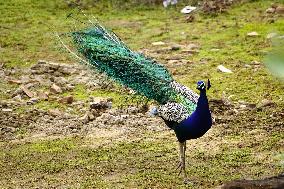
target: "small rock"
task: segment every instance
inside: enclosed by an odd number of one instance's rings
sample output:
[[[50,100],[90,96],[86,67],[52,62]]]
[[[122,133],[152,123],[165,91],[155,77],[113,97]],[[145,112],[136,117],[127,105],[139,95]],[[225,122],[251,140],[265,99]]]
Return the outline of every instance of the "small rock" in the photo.
[[[255,60],[250,63],[253,65],[261,65],[261,62]]]
[[[172,47],[171,45],[171,50],[176,51],[176,50],[180,50],[181,48],[181,46],[179,45],[173,45]]]
[[[74,89],[76,87],[72,84],[68,84],[64,87],[67,88],[65,89],[69,91]]]
[[[245,109],[247,106],[243,104],[242,103],[239,107],[242,109]]]
[[[63,67],[62,65],[60,68],[59,66],[58,72],[62,73],[63,74],[69,75],[73,74],[77,72],[77,69],[73,68],[70,66],[66,67],[68,66]]]
[[[67,104],[72,104],[74,100],[73,96],[68,96],[61,98],[59,101],[59,102]]]
[[[181,61],[177,60],[170,60],[169,59],[168,64],[173,65],[174,65],[179,62]]]
[[[13,99],[13,100],[18,101],[22,101],[22,96],[18,94],[19,95],[14,96]]]
[[[182,56],[178,55],[171,55],[173,56],[169,56],[164,59],[168,60],[178,60],[182,59]]]
[[[159,42],[153,42],[152,45],[155,46],[160,46],[165,45],[165,43],[161,41],[157,41]]]
[[[194,54],[199,53],[198,48],[199,50],[199,46],[195,44],[191,43],[193,44],[188,44],[182,51],[182,52],[191,53],[189,54]]]
[[[269,7],[271,8],[266,9],[266,13],[272,14],[270,13],[275,13],[275,8]]]
[[[127,113],[135,114],[140,112],[138,111],[140,111],[138,107],[131,106],[127,108]]]
[[[60,110],[56,109],[51,109],[47,111],[49,112],[48,113],[52,116],[55,117],[60,116],[64,115],[63,114]]]
[[[279,6],[275,9],[275,13],[280,14],[284,14],[284,6]]]
[[[23,85],[23,86],[20,87],[21,90],[22,88],[22,90],[27,96],[31,98],[34,97],[34,93],[29,90],[28,87]]]
[[[58,70],[61,65],[57,63],[49,62],[48,63],[49,68],[54,70]]]
[[[229,69],[227,68],[222,65],[219,65],[217,68],[218,70],[224,73],[234,73]]]
[[[96,109],[98,110],[111,108],[112,104],[108,99],[103,98],[99,97],[96,97],[92,100],[94,101],[90,103],[90,109]]]
[[[269,33],[266,38],[269,39],[275,38],[278,34],[276,33]]]
[[[196,7],[190,6],[185,6],[181,11],[181,13],[186,14],[188,14],[196,10]]]
[[[195,49],[199,49],[199,46],[195,44],[191,43],[192,44],[188,44],[186,47],[187,49],[191,49],[191,50]]]
[[[217,48],[213,48],[209,51],[213,52],[217,52],[221,50]]]
[[[247,33],[247,36],[254,37],[255,36],[259,36],[259,34],[258,33],[254,31],[254,32]]]
[[[237,180],[229,181],[218,187],[220,189],[260,189],[280,189],[284,187],[284,176],[280,174],[279,176],[273,176],[273,177],[256,180]]]
[[[96,116],[91,112],[90,113],[89,111],[88,116],[89,121],[91,121],[95,120]]]
[[[27,103],[28,105],[32,105],[37,103],[39,100],[38,98],[31,98]]]
[[[87,123],[89,122],[89,117],[87,112],[83,117],[80,118],[81,121],[86,124]]]
[[[22,84],[22,81],[21,80],[9,79],[8,82],[10,84]]]
[[[1,110],[4,112],[12,112],[14,110],[9,108],[5,108]]]
[[[274,106],[276,104],[272,101],[267,99],[263,99],[259,105],[258,108],[266,107],[270,106]]]
[[[122,120],[123,119],[126,119],[130,116],[126,114],[127,115],[121,115]]]
[[[197,50],[187,49],[183,49],[182,52],[192,54],[196,54],[200,52]]]
[[[38,95],[38,97],[42,100],[48,100],[48,92],[39,92]]]
[[[50,89],[51,92],[57,94],[64,92],[62,90],[58,85],[54,84],[53,84]]]
[[[251,65],[247,64],[245,64],[244,67],[249,68],[251,68]]]
[[[38,60],[37,64],[45,64],[48,63],[44,60]]]
[[[171,47],[162,47],[164,48],[160,48],[154,51],[157,53],[164,53],[169,51],[172,50]]]

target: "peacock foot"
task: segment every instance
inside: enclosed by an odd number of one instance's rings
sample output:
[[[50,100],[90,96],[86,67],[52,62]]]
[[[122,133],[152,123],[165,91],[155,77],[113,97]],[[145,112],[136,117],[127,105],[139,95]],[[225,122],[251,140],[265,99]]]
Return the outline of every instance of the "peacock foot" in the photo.
[[[179,162],[178,167],[177,165],[176,172],[179,168],[179,172],[178,175],[182,174],[181,173],[185,174],[183,175],[186,176],[185,166],[183,162]]]
[[[184,184],[189,185],[193,185],[193,182],[189,179],[187,178],[188,177],[184,178],[184,182],[183,180]]]

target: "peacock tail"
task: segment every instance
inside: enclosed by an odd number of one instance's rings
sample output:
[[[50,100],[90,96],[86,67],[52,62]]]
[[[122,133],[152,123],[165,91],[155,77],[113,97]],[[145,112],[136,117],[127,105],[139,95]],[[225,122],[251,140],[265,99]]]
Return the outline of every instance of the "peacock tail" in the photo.
[[[146,57],[142,54],[131,50],[111,31],[98,24],[94,24],[93,26],[79,31],[75,31],[70,33],[73,42],[79,54],[83,55],[89,65],[95,69],[106,74],[110,78],[120,84],[133,90],[138,94],[142,95],[148,98],[156,101],[160,104],[165,104],[168,102],[176,102],[182,104],[187,109],[190,114],[196,109],[196,102],[187,98],[176,89],[173,84],[175,82],[169,72],[165,67],[154,60]]]

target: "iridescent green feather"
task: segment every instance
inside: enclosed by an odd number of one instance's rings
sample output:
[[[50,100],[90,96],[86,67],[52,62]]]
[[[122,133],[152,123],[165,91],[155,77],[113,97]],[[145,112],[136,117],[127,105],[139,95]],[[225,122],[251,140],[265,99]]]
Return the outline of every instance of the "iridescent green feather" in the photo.
[[[146,96],[147,98],[155,100],[161,104],[171,101],[181,102],[191,113],[196,107],[196,105],[182,96],[178,94],[171,88],[170,84],[173,80],[172,76],[165,67],[153,60],[144,56],[144,55],[130,50],[114,33],[109,31],[100,25],[96,25],[81,31],[72,32],[71,35],[77,51],[85,57],[90,65],[99,71],[105,73],[106,75],[122,85],[132,89],[138,93],[138,94]]]

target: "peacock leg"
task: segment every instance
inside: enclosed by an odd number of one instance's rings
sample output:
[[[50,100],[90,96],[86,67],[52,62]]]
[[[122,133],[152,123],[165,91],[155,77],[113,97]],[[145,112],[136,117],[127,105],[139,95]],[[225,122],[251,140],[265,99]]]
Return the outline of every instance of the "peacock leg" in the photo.
[[[179,143],[180,155],[180,162],[178,166],[178,168],[180,168],[179,174],[178,174],[179,176],[182,172],[183,173],[184,179],[184,183],[187,183],[185,184],[189,183],[189,179],[188,181],[187,176],[185,168],[185,156],[186,146],[186,142],[181,142],[183,143]]]

